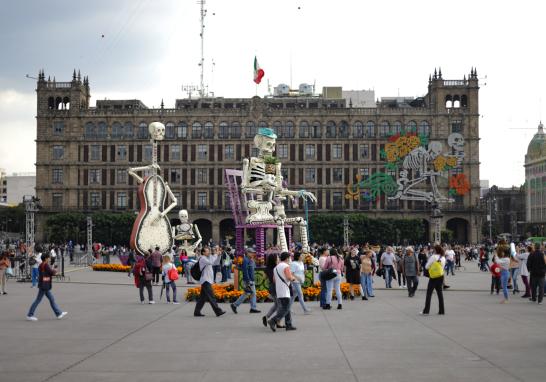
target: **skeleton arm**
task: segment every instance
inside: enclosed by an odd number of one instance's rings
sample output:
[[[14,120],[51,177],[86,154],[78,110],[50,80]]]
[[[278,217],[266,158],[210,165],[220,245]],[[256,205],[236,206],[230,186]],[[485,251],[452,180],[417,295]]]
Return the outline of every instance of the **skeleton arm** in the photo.
[[[196,242],[192,244],[192,246],[194,249],[197,248],[202,241],[202,237],[196,224],[192,224],[194,232],[195,232],[195,236],[198,238]]]
[[[310,192],[304,190],[294,191],[289,190],[282,185],[283,179],[281,175],[281,165],[280,163],[277,164],[276,189],[276,194],[282,197],[287,197],[287,196],[291,198],[296,197],[300,197],[306,200],[311,200],[314,204],[317,200],[314,194]]]
[[[244,158],[246,159],[243,159],[243,171],[241,187],[242,192],[244,193],[259,194],[263,194],[264,190],[260,188],[252,187],[249,180],[250,176],[250,162],[248,158]]]
[[[152,164],[152,165],[130,168],[127,170],[128,174],[136,179],[137,183],[139,184],[143,182],[143,178],[139,176],[136,172],[148,170],[150,170],[154,168],[159,169],[159,165],[155,164]]]
[[[163,217],[167,215],[177,204],[177,200],[173,193],[172,192],[167,182],[165,182],[165,184],[166,190],[172,201],[172,203],[161,213],[161,217]]]

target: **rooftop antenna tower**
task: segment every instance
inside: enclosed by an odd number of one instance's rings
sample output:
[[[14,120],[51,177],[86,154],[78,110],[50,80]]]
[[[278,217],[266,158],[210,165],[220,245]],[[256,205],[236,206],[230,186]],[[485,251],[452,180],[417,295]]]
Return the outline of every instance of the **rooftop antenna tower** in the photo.
[[[205,7],[206,0],[199,0],[197,4],[200,4],[200,28],[201,50],[201,57],[199,65],[201,70],[200,75],[200,85],[199,94],[202,99],[205,95],[204,74],[204,26],[205,28],[204,22],[207,11]]]

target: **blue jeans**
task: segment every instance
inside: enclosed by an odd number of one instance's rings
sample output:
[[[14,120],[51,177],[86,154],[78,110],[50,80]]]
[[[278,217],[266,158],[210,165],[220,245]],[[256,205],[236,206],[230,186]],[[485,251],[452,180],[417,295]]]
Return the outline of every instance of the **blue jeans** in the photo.
[[[366,296],[373,296],[372,276],[371,272],[367,274],[361,273],[361,284],[363,292],[363,297]]]
[[[178,302],[177,297],[177,290],[176,285],[174,281],[171,281],[165,284],[166,293],[166,296],[167,302],[170,302],[170,289],[174,290],[173,291],[173,302]]]
[[[40,289],[37,296],[35,300],[32,304],[28,313],[27,316],[31,317],[34,316],[35,311],[37,307],[40,303],[44,295],[47,297],[54,312],[56,316],[59,316],[62,312],[60,308],[58,307],[56,303],[53,295],[50,290],[44,290]]]
[[[257,309],[256,302],[256,291],[254,283],[252,285],[248,285],[249,290],[251,291],[244,291],[244,293],[232,304],[237,307],[243,303],[248,296],[250,296],[250,301],[251,309],[255,310]]]
[[[291,303],[292,305],[295,300],[295,299],[297,295],[300,304],[304,312],[309,312],[310,310],[305,304],[302,290],[301,285],[299,282],[292,282],[291,284],[293,292],[296,292],[294,293],[293,293],[290,299],[290,305]]]
[[[290,302],[290,298],[278,298],[277,302],[278,304],[278,309],[276,315],[271,320],[276,323],[278,324],[280,320],[285,319],[285,323],[287,328],[292,326],[291,315],[290,310],[291,306]]]
[[[394,271],[392,266],[387,265],[383,266],[383,267],[385,271],[385,275],[384,275],[386,286],[386,288],[392,288],[391,284],[392,280],[392,272]]]
[[[32,286],[34,287],[38,285],[39,272],[39,268],[32,268],[31,275],[32,282]]]
[[[519,268],[510,268],[510,273],[512,280],[513,291],[516,292],[520,291],[519,290],[517,279],[519,275]]]
[[[508,297],[508,290],[507,285],[508,287],[508,281],[510,274],[511,273],[507,270],[502,269],[501,272],[501,284],[503,292],[504,297],[507,301]]]
[[[451,274],[454,275],[454,262],[450,260],[447,260],[446,263],[446,275],[450,275],[449,274],[451,270]]]
[[[336,293],[336,297],[338,302],[338,304],[342,304],[342,296],[340,286],[341,280],[341,276],[342,275],[338,274],[335,278],[329,280],[328,279],[326,284],[327,288],[326,303],[328,305],[330,305],[332,300],[332,293],[335,288]]]
[[[321,289],[320,294],[320,306],[322,307],[326,305],[327,284],[327,280],[320,278],[320,285]]]

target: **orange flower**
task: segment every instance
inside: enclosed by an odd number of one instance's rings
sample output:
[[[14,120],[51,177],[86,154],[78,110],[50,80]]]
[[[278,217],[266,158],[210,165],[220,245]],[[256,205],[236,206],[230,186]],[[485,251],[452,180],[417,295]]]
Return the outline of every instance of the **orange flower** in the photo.
[[[469,192],[470,188],[470,183],[468,179],[465,174],[456,174],[458,175],[453,175],[449,180],[449,186],[454,189],[458,195],[463,195]]]

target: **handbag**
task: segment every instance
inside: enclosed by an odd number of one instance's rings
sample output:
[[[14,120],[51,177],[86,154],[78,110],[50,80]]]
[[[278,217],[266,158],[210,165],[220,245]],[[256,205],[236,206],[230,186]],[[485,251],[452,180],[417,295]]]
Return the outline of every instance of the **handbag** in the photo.
[[[330,268],[331,269],[328,269],[321,271],[319,275],[320,279],[329,280],[335,278],[337,275],[335,271],[334,273],[334,270]]]
[[[377,268],[376,274],[377,276],[382,277],[384,276],[384,272],[385,272],[383,268],[379,268],[378,270]]]

